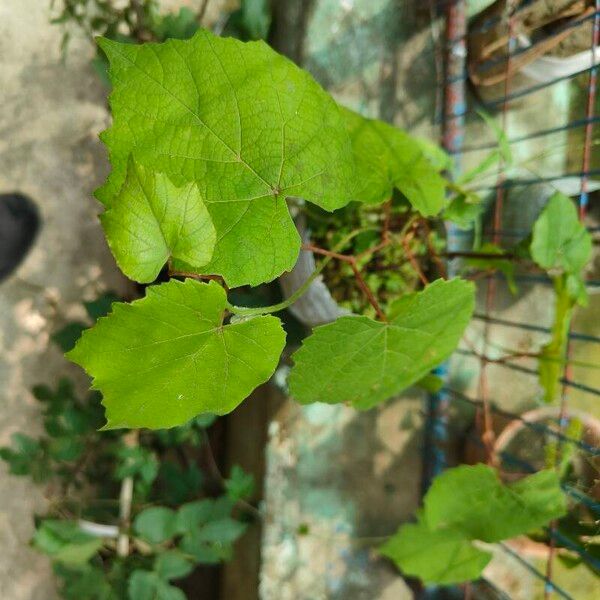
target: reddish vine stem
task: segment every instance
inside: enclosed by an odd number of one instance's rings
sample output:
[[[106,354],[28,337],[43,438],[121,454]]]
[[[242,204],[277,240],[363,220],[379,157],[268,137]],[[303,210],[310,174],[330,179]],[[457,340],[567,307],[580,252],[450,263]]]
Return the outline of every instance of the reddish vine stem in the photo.
[[[414,226],[413,229],[407,233],[408,234],[402,238],[402,244],[411,265],[421,281],[424,285],[428,285],[429,283],[428,279],[424,274],[410,247],[409,243],[414,236]]]
[[[426,219],[422,219],[421,224],[425,231],[425,236],[424,238],[429,252],[432,258],[436,265],[439,274],[443,279],[447,279],[448,275],[446,266],[442,260],[440,254],[435,248],[431,240],[431,229]]]
[[[366,283],[358,267],[356,257],[338,253],[317,247],[311,244],[303,244],[301,249],[332,258],[345,262],[350,265],[358,285],[365,296],[374,309],[379,319],[387,323],[387,319],[372,291]],[[370,249],[371,254],[375,249]]]

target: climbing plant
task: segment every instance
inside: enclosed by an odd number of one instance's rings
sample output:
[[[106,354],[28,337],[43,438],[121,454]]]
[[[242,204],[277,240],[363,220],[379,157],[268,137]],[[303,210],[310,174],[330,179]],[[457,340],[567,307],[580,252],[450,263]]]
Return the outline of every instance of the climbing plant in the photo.
[[[141,284],[153,284],[160,273],[169,280],[148,286],[142,299],[112,305],[112,311],[84,333],[67,356],[89,373],[105,407],[106,429],[181,427],[200,415],[229,413],[273,375],[287,340],[279,313],[294,304],[332,261],[341,262],[365,301],[365,314],[347,315],[315,328],[293,355],[288,391],[299,402],[349,403],[361,410],[375,407],[422,380],[455,350],[474,311],[474,283],[461,278],[447,279],[443,263],[445,250],[432,229],[444,216],[464,226],[477,220],[482,211],[479,199],[467,185],[498,159],[498,152],[459,182],[451,183],[443,176],[451,161],[441,149],[382,122],[366,118],[337,104],[308,74],[261,42],[246,43],[200,30],[191,39],[134,45],[101,38],[99,44],[110,65],[112,124],[102,135],[113,170],[96,195],[105,208],[100,219],[115,260],[125,275]],[[440,584],[477,578],[490,557],[471,542],[495,542],[535,529],[564,514],[566,507],[557,476],[548,470],[506,486],[490,466],[456,468],[439,478],[429,493],[417,525],[406,525],[381,549],[406,572]],[[552,275],[557,293],[557,318],[552,341],[537,354],[547,400],[553,400],[557,366],[564,362],[565,332],[573,305],[585,299],[581,273],[589,255],[589,238],[568,198],[555,195],[536,224],[530,246],[520,254]],[[322,259],[312,276],[290,296],[270,306],[242,306],[235,299],[235,288],[267,284],[293,268],[302,250]],[[327,214],[357,206],[371,216],[326,248],[302,240],[293,219],[301,212]],[[364,266],[390,247],[397,247],[415,276],[409,286],[386,287],[385,304],[364,275]],[[512,251],[483,245],[469,266],[500,272],[513,282]],[[137,576],[138,582],[159,586],[157,573]],[[175,526],[160,534],[158,544],[179,534]],[[176,522],[176,515],[162,511],[157,521]],[[437,564],[423,558],[424,550],[435,552]],[[562,223],[561,236],[553,235],[556,220]],[[439,497],[454,498],[445,505]]]

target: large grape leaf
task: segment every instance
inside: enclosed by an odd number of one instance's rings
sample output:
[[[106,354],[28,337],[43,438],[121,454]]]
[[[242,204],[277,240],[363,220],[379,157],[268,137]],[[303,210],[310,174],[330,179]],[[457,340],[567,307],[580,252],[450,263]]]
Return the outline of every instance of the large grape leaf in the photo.
[[[564,515],[568,509],[557,472],[547,470],[536,473],[510,485],[504,485],[492,467],[481,464],[473,466],[462,465],[446,471],[435,479],[425,497],[423,510],[418,514],[418,523],[404,525],[379,550],[392,559],[405,574],[416,576],[428,583],[449,584],[477,579],[491,558],[490,554],[482,551],[472,544],[472,541],[497,542],[533,531]]]
[[[352,200],[354,188],[354,162],[350,141],[341,112],[331,97],[308,74],[261,42],[245,43],[201,30],[190,40],[170,40],[161,44],[130,45],[103,39],[98,42],[110,61],[112,125],[103,135],[113,169],[105,185],[97,191],[97,196],[108,208],[119,201],[116,196],[125,179],[128,157],[131,153],[137,162],[152,170],[166,173],[176,185],[196,182],[216,228],[217,240],[212,261],[198,271],[222,274],[230,286],[268,282],[294,265],[301,244],[284,199],[289,196],[300,196],[330,211]]]
[[[435,479],[425,498],[424,509],[424,519],[431,529],[446,528],[459,529],[471,538],[489,542],[497,542],[530,532],[566,514],[566,498],[561,489],[558,476],[555,471],[544,470],[509,485],[503,485],[495,470],[483,464],[471,466],[465,465],[448,470]]]
[[[449,281],[437,280],[420,292],[403,296],[391,306],[388,323],[379,322],[363,316],[344,316],[329,324],[317,327],[293,356],[295,363],[290,376],[289,385],[292,396],[301,403],[322,402],[330,403],[351,402],[356,408],[367,409],[397,394],[423,377],[434,367],[447,358],[454,349],[471,317],[474,307],[474,284],[458,279]]]
[[[216,232],[196,184],[189,183],[177,188],[165,174],[151,172],[130,160],[126,179],[113,204],[101,217],[102,222],[109,245],[121,270],[130,278],[143,283],[149,283],[155,280],[161,269],[169,258],[175,259],[191,265],[200,266],[207,264],[211,259],[216,240]]]
[[[263,316],[224,324],[226,297],[224,290],[215,282],[201,283],[189,279],[184,282],[174,281],[148,288],[146,297],[129,304],[115,303],[111,315],[100,319],[94,327],[86,331],[68,357],[81,366],[93,377],[93,386],[103,393],[108,429],[127,427],[165,428],[182,424],[200,413],[224,414],[230,412],[258,386],[269,378],[276,367],[285,343],[285,334],[277,317]]]
[[[551,198],[534,225],[531,246],[531,254],[534,261],[544,269],[549,270],[559,269],[565,272],[578,275],[590,258],[592,246],[591,237],[585,227],[579,220],[576,208],[570,198],[557,191]]]
[[[371,204],[377,204],[389,199],[395,187],[401,191],[416,209],[425,216],[437,214],[444,207],[446,183],[439,171],[443,166],[444,152],[430,144],[409,136],[406,132],[381,121],[367,118],[347,109],[343,109],[355,156],[358,186],[356,196],[358,200]]]
[[[468,538],[459,531],[446,530],[434,531],[428,528],[426,524],[420,522],[405,525],[380,548],[381,553],[391,559],[404,574],[417,577],[426,583],[449,585],[477,579],[491,559],[491,554],[476,548]]]

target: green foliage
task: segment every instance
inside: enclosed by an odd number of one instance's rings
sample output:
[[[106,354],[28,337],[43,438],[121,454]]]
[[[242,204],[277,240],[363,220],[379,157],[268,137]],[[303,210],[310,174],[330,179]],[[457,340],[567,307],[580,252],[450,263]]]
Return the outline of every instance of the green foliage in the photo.
[[[488,242],[481,245],[477,250],[477,254],[490,255],[489,257],[475,257],[466,259],[466,266],[477,271],[498,271],[502,273],[506,279],[510,292],[516,295],[518,291],[515,279],[515,262],[508,258],[504,258],[506,254],[503,249],[494,244]],[[498,254],[498,258],[493,257]]]
[[[270,29],[271,19],[269,0],[241,0],[239,9],[235,11],[231,14],[225,30],[225,33],[243,40],[266,40]]]
[[[166,507],[159,506],[146,509],[138,514],[134,522],[134,531],[141,537],[147,541],[154,544],[158,544],[169,539],[174,535],[176,528],[176,513],[172,510]]]
[[[255,487],[255,483],[253,475],[244,471],[239,465],[234,465],[231,471],[229,479],[225,483],[225,488],[230,499],[234,501],[245,500],[251,497],[254,492]]]
[[[196,14],[189,8],[185,6],[180,8],[178,13],[168,13],[161,17],[155,18],[155,22],[153,28],[153,32],[159,40],[174,39],[187,39],[192,37],[199,28],[199,24]]]
[[[31,475],[34,481],[39,482],[43,481],[49,477],[47,450],[39,441],[25,434],[16,432],[11,435],[11,446],[8,446],[0,448],[0,456],[8,465],[11,474],[18,475]]]
[[[159,173],[155,174],[130,161],[126,179],[111,208],[100,216],[108,242],[119,266],[128,277],[139,282],[148,283],[154,281],[167,260],[202,266],[211,260],[216,241],[216,232],[196,184],[190,183],[180,187],[173,185],[166,175]]]
[[[457,194],[448,204],[444,209],[443,214],[445,218],[451,221],[460,228],[465,230],[470,229],[485,210],[485,206],[477,196],[462,194]]]
[[[390,198],[394,189],[398,189],[420,213],[426,216],[438,214],[445,203],[446,180],[438,172],[440,161],[439,149],[432,159],[431,145],[424,149],[422,142],[408,135],[403,131],[383,122],[365,118],[349,109],[343,109],[355,157],[358,185],[356,196],[358,200],[371,204],[378,204]]]
[[[21,433],[14,434],[12,446],[0,449],[0,456],[8,463],[12,474],[29,476],[39,482],[48,482],[49,514],[38,521],[32,543],[35,549],[49,556],[60,583],[60,595],[67,600],[138,600],[143,597],[184,599],[183,592],[169,582],[188,576],[200,563],[216,564],[231,557],[235,540],[245,532],[249,516],[242,513],[237,501],[251,492],[253,477],[236,466],[225,485],[220,477],[214,482],[188,457],[188,453],[207,443],[206,428],[215,421],[215,415],[205,414],[178,428],[138,433],[138,443],[133,443],[128,432],[97,432],[104,419],[96,391],[80,400],[70,380],[61,379],[55,388],[40,384],[33,389],[33,394],[43,407],[44,434],[37,439]],[[114,531],[121,521],[119,496],[130,484],[133,479],[132,527],[121,532],[134,537],[128,555],[116,556]],[[100,317],[110,310],[114,296],[106,295],[84,305],[91,319]],[[212,488],[221,484],[222,495],[216,498],[206,497],[205,484]],[[74,513],[83,520],[77,521],[64,517]]]
[[[435,391],[441,383],[427,373],[453,352],[473,312],[474,286],[460,279],[427,283],[433,261],[441,275],[443,241],[424,216],[442,215],[465,228],[477,223],[484,205],[468,186],[498,163],[511,163],[509,143],[490,118],[483,116],[496,133],[499,147],[455,184],[442,177],[452,160],[439,147],[338,106],[310,76],[261,42],[245,43],[198,30],[197,17],[187,9],[161,17],[150,0],[138,4],[135,19],[126,11],[113,21],[103,12],[95,26],[107,34],[99,43],[110,65],[112,125],[103,135],[113,172],[96,194],[106,209],[101,218],[112,253],[126,276],[143,283],[152,283],[167,262],[170,274],[217,279],[208,283],[170,281],[148,288],[145,297],[128,305],[119,303],[79,340],[68,356],[86,369],[103,395],[108,429],[129,427],[157,429],[140,433],[138,445],[111,431],[97,461],[86,465],[87,452],[100,439],[89,428],[98,418],[77,408],[48,416],[47,441],[20,436],[2,454],[15,473],[68,473],[72,485],[106,480],[113,488],[135,482],[132,534],[143,551],[116,561],[110,545],[82,533],[77,524],[48,520],[36,533],[36,546],[54,557],[65,581],[65,597],[76,597],[74,590],[95,590],[88,597],[179,600],[184,594],[169,581],[188,575],[197,563],[213,564],[229,558],[246,525],[236,518],[236,511],[253,493],[254,479],[235,466],[217,498],[201,498],[204,475],[182,449],[206,444],[205,425],[217,414],[227,414],[273,374],[286,341],[280,320],[270,314],[289,307],[308,287],[310,280],[291,298],[270,306],[234,306],[227,298],[228,288],[269,282],[294,266],[302,243],[291,216],[303,211],[312,223],[325,215],[334,251],[311,247],[324,258],[313,278],[333,259],[341,261],[336,276],[351,280],[364,296],[362,304],[347,295],[344,299],[361,312],[315,329],[295,354],[289,385],[299,402],[350,402],[359,409],[371,408],[416,383]],[[382,549],[406,572],[432,583],[454,583],[477,578],[490,558],[472,542],[495,542],[535,529],[565,514],[565,503],[555,473],[542,472],[505,487],[492,469],[481,466],[453,469],[434,481],[417,524],[404,526]],[[555,195],[534,227],[530,256],[556,280],[557,313],[552,342],[541,351],[540,374],[548,395],[553,397],[573,304],[586,301],[582,270],[590,255],[589,238],[568,199]],[[244,0],[229,28],[245,39],[265,38],[271,22],[266,0]],[[471,269],[502,271],[514,289],[514,264],[503,249],[485,244],[466,266]],[[54,338],[67,350],[85,325],[78,322]],[[68,562],[75,554],[84,564],[76,575]],[[137,45],[129,42],[168,39],[166,43]],[[129,28],[123,40],[117,32],[124,20]]]
[[[106,40],[99,41],[111,64],[113,125],[102,137],[108,148],[113,170],[107,182],[97,193],[97,197],[109,208],[117,202],[116,196],[125,178],[129,154],[145,168],[166,173],[176,185],[196,182],[217,231],[217,241],[212,261],[207,265],[189,265],[195,271],[221,274],[231,286],[268,282],[294,265],[301,244],[285,202],[286,195],[300,196],[329,210],[342,206],[351,199],[354,185],[351,148],[340,111],[335,103],[310,76],[261,42],[244,44],[234,39],[216,37],[206,31],[200,31],[189,41],[172,40],[160,45],[135,46]],[[224,112],[236,116],[223,120]]]
[[[531,254],[534,261],[542,268],[549,271],[558,271],[571,274],[578,275],[586,265],[591,255],[591,237],[584,226],[579,220],[576,209],[572,201],[566,196],[557,191],[551,198],[534,225],[531,246]]]
[[[186,597],[181,590],[171,585],[157,573],[143,570],[135,570],[129,579],[128,588],[128,598],[131,600],[185,600]]]
[[[539,266],[548,271],[553,280],[555,292],[555,312],[551,339],[541,350],[539,364],[539,380],[544,392],[544,400],[549,403],[556,399],[566,354],[569,330],[573,311],[576,304],[587,305],[587,293],[583,276],[583,270],[590,258],[592,246],[591,236],[579,219],[574,203],[566,196],[557,192],[551,198],[534,225],[530,247],[531,257]]]
[[[108,428],[131,427],[163,428],[182,424],[201,412],[224,414],[234,409],[256,387],[272,375],[284,346],[285,336],[279,320],[272,316],[260,316],[224,324],[223,319],[227,304],[224,290],[214,282],[202,284],[192,280],[174,281],[149,288],[146,297],[131,304],[115,304],[111,315],[99,321],[95,328],[86,331],[69,358],[84,367],[94,379],[94,386],[103,391]]]
[[[42,403],[42,412],[43,424],[46,436],[36,439],[22,433],[15,433],[11,438],[11,446],[0,448],[0,458],[7,462],[11,473],[18,475],[27,475],[37,482],[44,482],[56,474],[70,468],[66,464],[80,459],[91,440],[97,437],[96,429],[101,426],[103,418],[97,393],[92,393],[81,399],[76,396],[72,381],[62,378],[55,389],[42,385],[35,386],[32,391],[35,398]]]
[[[435,479],[424,500],[424,520],[431,529],[457,529],[467,534],[470,538],[492,543],[511,538],[541,527],[566,513],[566,498],[560,487],[558,475],[552,470],[541,471],[509,485],[502,484],[495,470],[483,464],[472,466],[461,466],[447,471]]]
[[[356,408],[367,409],[399,393],[422,378],[434,367],[446,359],[456,346],[472,314],[474,306],[474,286],[459,279],[450,281],[439,280],[431,284],[423,291],[401,297],[390,307],[387,324],[359,316],[342,317],[333,323],[316,328],[294,355],[294,366],[289,379],[290,393],[298,402],[307,403],[318,401],[330,403],[351,402]]]
[[[88,534],[82,531],[76,522],[70,521],[48,519],[42,521],[36,530],[32,543],[35,548],[48,555],[55,561],[70,565],[85,564],[102,547],[103,543],[102,539]]]
[[[381,552],[393,560],[404,573],[418,577],[428,583],[449,584],[478,579],[492,555],[479,549],[471,543],[476,540],[491,543],[499,542],[537,529],[566,514],[567,508],[566,499],[561,489],[558,475],[553,471],[541,471],[509,485],[503,485],[494,469],[483,464],[472,466],[461,466],[448,470],[435,479],[425,498],[423,511],[419,514],[417,524],[403,525],[396,534],[382,546]]]
[[[380,548],[380,552],[392,560],[407,575],[418,577],[425,583],[432,584],[449,585],[477,579],[492,558],[491,554],[475,547],[467,536],[460,531],[450,530],[431,530],[423,521],[418,523],[405,525]]]

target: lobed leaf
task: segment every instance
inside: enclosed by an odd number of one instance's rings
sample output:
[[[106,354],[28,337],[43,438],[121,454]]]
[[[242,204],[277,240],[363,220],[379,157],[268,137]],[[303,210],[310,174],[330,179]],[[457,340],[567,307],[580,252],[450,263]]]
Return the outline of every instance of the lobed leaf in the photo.
[[[97,191],[97,197],[109,208],[118,203],[117,195],[125,179],[130,154],[143,167],[166,174],[176,186],[195,181],[216,229],[217,239],[212,261],[205,265],[192,265],[198,272],[222,274],[230,286],[267,282],[294,266],[301,243],[284,198],[298,195],[328,210],[340,208],[353,198],[354,168],[350,142],[341,113],[334,101],[308,74],[261,42],[244,43],[230,38],[220,38],[202,29],[191,40],[170,40],[161,44],[130,45],[103,39],[99,42],[109,61],[113,91],[110,98],[114,124],[101,136],[108,148],[113,171],[105,185]]]
[[[229,324],[224,323],[227,302],[224,290],[215,282],[204,284],[189,279],[184,282],[174,281],[148,288],[146,297],[130,304],[114,303],[111,315],[100,319],[94,327],[86,331],[68,358],[82,366],[93,378],[93,385],[103,393],[108,428],[131,427],[165,428],[182,424],[200,413],[226,414],[231,411],[274,372],[285,343],[285,336],[280,320],[272,316],[262,316]]]
[[[120,268],[127,277],[141,283],[149,283],[154,281],[167,260],[174,259],[200,268],[211,260],[216,240],[216,232],[196,184],[189,183],[177,188],[165,174],[154,173],[130,160],[125,181],[110,208],[101,215],[101,221],[110,247]]]
[[[576,208],[570,198],[557,191],[551,198],[534,225],[531,246],[531,254],[534,261],[542,268],[548,270],[560,269],[565,272],[578,275],[590,258],[592,246],[591,237],[584,226],[579,220]]]
[[[358,200],[370,204],[378,204],[390,198],[395,188],[404,194],[417,211],[426,216],[436,214],[444,207],[446,183],[439,171],[444,162],[445,153],[431,144],[410,136],[406,132],[381,121],[366,118],[348,109],[342,109],[351,139],[356,165],[357,191],[356,196]]]
[[[436,478],[426,496],[424,506],[424,520],[431,529],[446,528],[457,529],[465,533],[469,538],[490,542],[496,542],[532,531],[566,514],[566,498],[560,487],[559,478],[554,471],[544,470],[510,485],[503,485],[495,470],[483,464],[473,466],[464,465],[446,471]]]
[[[293,355],[295,363],[290,376],[289,385],[292,396],[301,403],[322,402],[330,403],[351,402],[356,408],[367,409],[390,398],[421,379],[434,367],[447,358],[457,345],[474,309],[474,284],[458,279],[449,281],[438,280],[426,287],[423,291],[401,297],[390,307],[389,322],[383,323],[361,316],[344,316],[332,323],[315,328],[312,335],[305,339],[301,348]]]
[[[554,470],[541,471],[510,485],[504,485],[492,467],[481,464],[473,466],[464,465],[447,470],[436,478],[425,496],[424,509],[419,515],[417,523],[404,525],[379,550],[392,559],[405,574],[421,578],[424,582],[446,585],[478,579],[491,558],[491,554],[478,549],[472,541],[497,542],[533,531],[564,515],[567,510],[566,499],[561,489],[559,477]]]
[[[459,531],[446,530],[433,532],[425,523],[406,524],[379,549],[381,553],[391,559],[404,574],[417,577],[426,583],[448,585],[477,579],[491,559],[492,555],[475,547],[467,536]]]

